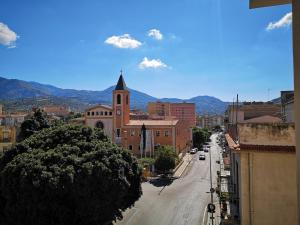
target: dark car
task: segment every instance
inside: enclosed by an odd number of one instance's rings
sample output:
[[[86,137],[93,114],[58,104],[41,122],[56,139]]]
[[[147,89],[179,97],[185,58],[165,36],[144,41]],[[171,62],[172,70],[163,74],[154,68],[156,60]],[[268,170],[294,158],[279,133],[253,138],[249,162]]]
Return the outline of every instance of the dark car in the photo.
[[[206,159],[205,154],[201,153],[199,156],[199,160],[205,160]]]

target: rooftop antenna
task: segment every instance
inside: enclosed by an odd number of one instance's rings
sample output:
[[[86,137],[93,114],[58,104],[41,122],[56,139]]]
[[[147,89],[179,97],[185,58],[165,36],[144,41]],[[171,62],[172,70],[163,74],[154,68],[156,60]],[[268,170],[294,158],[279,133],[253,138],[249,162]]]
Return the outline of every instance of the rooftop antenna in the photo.
[[[236,107],[236,121],[235,119],[236,125],[235,123],[236,129],[236,141],[238,141],[238,117],[239,103],[239,97],[237,93],[237,98],[236,105],[237,109]]]
[[[123,72],[122,68],[121,67],[120,74],[121,76]]]

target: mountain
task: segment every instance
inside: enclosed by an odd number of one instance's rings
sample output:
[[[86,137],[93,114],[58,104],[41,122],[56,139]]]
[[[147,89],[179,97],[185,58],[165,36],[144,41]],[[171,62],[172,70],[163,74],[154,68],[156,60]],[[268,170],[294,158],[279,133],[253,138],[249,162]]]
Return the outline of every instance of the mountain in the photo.
[[[1,102],[7,106],[14,106],[16,110],[18,107],[26,109],[34,105],[38,106],[50,104],[60,104],[69,105],[74,110],[83,110],[92,105],[100,103],[103,104],[111,104],[112,98],[112,92],[116,86],[112,86],[102,91],[91,91],[85,90],[63,89],[51,85],[36,83],[38,82],[30,82],[14,79],[7,79],[0,76],[0,96]],[[131,104],[132,108],[146,110],[148,102],[160,101],[165,102],[170,102],[174,103],[179,102],[188,102],[195,103],[197,113],[202,114],[220,114],[224,112],[229,103],[220,100],[214,97],[208,96],[199,96],[189,99],[167,98],[159,99],[133,89],[129,89],[131,93]]]

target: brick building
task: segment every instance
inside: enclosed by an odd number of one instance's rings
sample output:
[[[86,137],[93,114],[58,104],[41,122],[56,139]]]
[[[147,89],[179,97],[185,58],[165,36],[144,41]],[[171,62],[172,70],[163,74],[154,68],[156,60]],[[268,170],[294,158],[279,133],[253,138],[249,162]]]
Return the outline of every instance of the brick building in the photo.
[[[153,155],[155,148],[161,145],[168,145],[174,147],[177,153],[185,152],[190,149],[191,143],[189,136],[190,129],[186,129],[185,124],[175,117],[152,119],[130,120],[130,93],[121,74],[115,89],[113,92],[113,102],[112,107],[109,106],[99,105],[86,110],[85,115],[85,124],[92,127],[100,127],[104,129],[105,134],[111,138],[113,142],[123,147],[128,149],[137,155],[149,156]]]

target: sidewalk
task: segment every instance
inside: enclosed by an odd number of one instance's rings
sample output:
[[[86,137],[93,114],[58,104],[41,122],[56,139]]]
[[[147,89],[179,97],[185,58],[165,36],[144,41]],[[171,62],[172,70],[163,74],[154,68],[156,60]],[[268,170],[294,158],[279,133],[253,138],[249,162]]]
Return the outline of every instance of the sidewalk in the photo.
[[[188,153],[183,157],[182,161],[183,161],[182,163],[177,169],[174,173],[173,177],[178,178],[180,178],[182,174],[183,174],[185,170],[192,160],[193,159],[193,155],[192,155]]]

